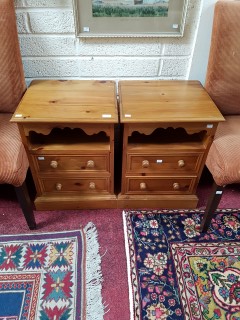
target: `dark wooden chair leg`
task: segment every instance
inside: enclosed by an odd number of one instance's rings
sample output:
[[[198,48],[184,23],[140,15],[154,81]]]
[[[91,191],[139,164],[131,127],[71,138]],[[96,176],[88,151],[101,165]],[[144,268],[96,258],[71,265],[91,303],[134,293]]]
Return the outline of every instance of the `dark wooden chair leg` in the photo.
[[[26,220],[30,230],[33,230],[37,228],[33,209],[33,207],[32,202],[30,198],[26,184],[26,182],[25,182],[19,187],[15,187],[15,191],[17,196],[18,201],[20,205]]]
[[[202,232],[206,232],[211,222],[211,220],[216,210],[221,199],[224,187],[225,186],[220,186],[218,185],[214,182],[213,184],[211,193],[207,204],[203,218],[201,223],[200,230]]]

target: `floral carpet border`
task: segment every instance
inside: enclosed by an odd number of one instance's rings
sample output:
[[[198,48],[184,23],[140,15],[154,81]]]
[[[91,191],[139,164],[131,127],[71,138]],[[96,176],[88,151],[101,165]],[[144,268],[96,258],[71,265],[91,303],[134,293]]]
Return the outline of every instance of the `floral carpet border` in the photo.
[[[198,301],[200,296],[198,291],[202,290],[204,287],[202,286],[196,289],[196,282],[200,283],[199,279],[194,279],[192,272],[188,272],[192,269],[191,263],[195,264],[195,269],[197,266],[198,271],[204,271],[203,263],[213,264],[224,261],[226,257],[231,260],[231,263],[238,262],[238,258],[240,255],[240,243],[232,241],[230,242],[216,242],[208,243],[204,242],[196,243],[175,243],[171,244],[172,253],[178,280],[179,292],[186,319],[199,320],[204,319],[203,313],[205,312],[200,309]],[[222,270],[208,272],[208,274],[212,288],[211,293],[216,306],[220,306],[223,310],[227,311],[223,317],[227,319],[234,319],[231,315],[240,310],[240,297],[238,292],[240,289],[240,281],[236,280],[240,278],[240,270],[233,267],[222,268]],[[205,292],[202,292],[202,300],[210,300],[209,289],[205,287]],[[220,309],[215,308],[215,320],[218,311],[220,317]],[[202,275],[204,281],[206,282],[203,276]]]
[[[130,320],[155,319],[206,319],[208,318],[194,318],[192,313],[190,317],[184,315],[186,306],[183,311],[181,305],[188,304],[188,314],[190,314],[190,310],[193,305],[189,304],[191,299],[187,301],[186,296],[181,303],[178,294],[178,285],[181,291],[181,281],[183,284],[186,275],[175,259],[171,259],[171,265],[166,274],[165,270],[166,266],[165,262],[169,264],[169,256],[164,253],[155,254],[151,252],[144,256],[136,250],[135,238],[137,233],[137,237],[149,240],[147,233],[157,233],[157,223],[154,217],[155,214],[161,218],[165,217],[171,224],[174,219],[184,219],[177,222],[183,226],[176,230],[171,226],[169,229],[169,252],[175,249],[179,253],[184,245],[191,247],[193,242],[195,243],[202,242],[196,246],[196,251],[199,245],[199,252],[208,252],[216,240],[218,246],[220,241],[224,245],[230,244],[226,241],[231,241],[232,245],[236,242],[239,246],[240,234],[240,224],[239,220],[240,214],[240,209],[220,209],[216,210],[216,214],[207,233],[203,234],[198,231],[199,229],[203,210],[169,210],[153,210],[123,211],[123,221],[128,272],[129,292],[129,297],[131,316]],[[140,284],[140,279],[144,279],[142,275],[147,274],[144,278],[154,279],[154,273],[152,268],[155,268],[155,274],[162,274],[162,278],[167,278],[174,284],[173,274],[176,270],[179,276],[181,272],[185,276],[179,279],[180,284],[172,286],[175,291],[174,296],[179,299],[180,307],[175,306],[174,312],[166,309],[161,301],[153,309],[149,304],[149,296],[158,296],[160,289],[147,287],[149,295],[143,294],[146,284]],[[140,216],[140,220],[144,220],[146,214],[152,216],[152,221],[145,221],[145,225],[150,222],[152,227],[147,227],[138,234],[138,225],[142,223],[135,217]],[[228,219],[225,219],[226,228],[219,227],[220,221],[220,217],[224,217],[225,214],[230,214]],[[223,252],[222,244],[217,248],[212,251],[216,253],[218,249]],[[212,319],[217,319],[219,309],[213,309],[217,310]],[[169,304],[175,302],[166,296],[162,301],[166,298]],[[154,267],[150,264],[157,258],[157,265]],[[234,255],[239,254],[239,249],[237,246]],[[149,259],[149,267],[146,269],[147,261]],[[177,234],[176,239],[173,235],[175,230]],[[134,222],[137,227],[132,227]],[[188,256],[185,251],[185,259]],[[164,296],[159,295],[160,299]],[[144,259],[145,267],[143,264]]]

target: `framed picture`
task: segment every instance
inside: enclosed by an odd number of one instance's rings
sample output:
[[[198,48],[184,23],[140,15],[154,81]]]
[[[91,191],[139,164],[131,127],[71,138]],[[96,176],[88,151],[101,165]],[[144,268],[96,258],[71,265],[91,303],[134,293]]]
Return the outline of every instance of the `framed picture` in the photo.
[[[188,3],[188,0],[73,0],[75,21],[76,35],[78,37],[179,37],[183,36]]]

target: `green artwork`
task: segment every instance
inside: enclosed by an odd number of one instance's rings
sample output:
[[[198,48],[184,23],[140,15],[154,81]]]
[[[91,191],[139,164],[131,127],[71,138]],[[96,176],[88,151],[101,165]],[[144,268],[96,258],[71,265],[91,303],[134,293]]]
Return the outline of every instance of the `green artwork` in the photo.
[[[167,17],[168,15],[169,0],[92,0],[92,16],[95,17]]]

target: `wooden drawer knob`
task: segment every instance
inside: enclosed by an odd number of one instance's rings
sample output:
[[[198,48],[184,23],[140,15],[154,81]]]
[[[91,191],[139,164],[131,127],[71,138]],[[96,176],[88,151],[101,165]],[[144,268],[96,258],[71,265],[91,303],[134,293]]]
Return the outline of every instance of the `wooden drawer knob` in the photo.
[[[148,168],[149,166],[149,161],[147,160],[143,160],[142,163],[142,167],[144,168]]]
[[[178,163],[179,168],[180,167],[184,167],[185,165],[185,164],[184,160],[179,160]]]
[[[95,164],[93,160],[88,160],[87,163],[87,168],[94,168]]]
[[[141,182],[140,185],[140,190],[146,190],[147,188],[147,187],[145,182]]]
[[[96,189],[96,186],[94,182],[90,182],[89,185],[89,189],[93,190]]]
[[[57,168],[58,166],[58,162],[54,160],[50,162],[50,166],[53,168]]]
[[[59,191],[62,189],[62,184],[61,183],[57,183],[56,186],[56,190]]]
[[[175,190],[179,190],[180,188],[180,187],[179,183],[173,183],[173,189]]]

